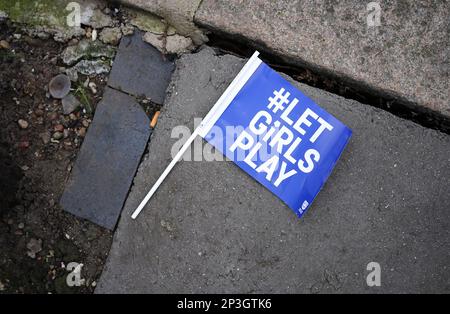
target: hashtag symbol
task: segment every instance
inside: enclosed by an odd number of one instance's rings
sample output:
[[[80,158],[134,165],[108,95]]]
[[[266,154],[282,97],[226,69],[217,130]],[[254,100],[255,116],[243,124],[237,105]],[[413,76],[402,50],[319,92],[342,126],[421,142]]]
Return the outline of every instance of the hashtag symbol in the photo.
[[[289,91],[285,93],[285,89],[283,88],[282,88],[278,91],[275,90],[273,94],[275,96],[273,97],[269,97],[269,99],[268,99],[270,102],[267,109],[271,109],[275,114],[278,110],[282,110],[286,107],[284,105],[288,104],[289,101],[288,98],[290,95]]]

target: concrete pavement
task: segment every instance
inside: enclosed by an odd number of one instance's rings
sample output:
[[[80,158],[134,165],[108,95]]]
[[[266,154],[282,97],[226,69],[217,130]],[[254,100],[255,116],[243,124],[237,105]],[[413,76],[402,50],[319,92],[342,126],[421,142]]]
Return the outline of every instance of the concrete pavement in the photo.
[[[108,260],[95,293],[189,293],[204,292],[215,293],[338,292],[449,292],[450,192],[450,137],[438,131],[427,129],[378,109],[297,83],[299,88],[332,114],[353,129],[353,136],[331,176],[304,218],[298,219],[293,212],[271,193],[230,162],[179,162],[136,221],[130,215],[169,162],[172,145],[178,141],[178,133],[171,137],[174,126],[184,125],[193,130],[193,117],[203,117],[246,61],[229,55],[216,56],[208,47],[195,54],[184,55],[178,61],[159,122],[153,134],[148,154],[140,166],[122,213]],[[381,267],[381,287],[368,287],[366,283],[368,262],[378,262]]]
[[[339,1],[286,0],[280,1],[203,0],[195,16],[195,22],[206,29],[243,39],[277,55],[289,62],[313,69],[320,73],[333,75],[354,85],[409,103],[414,110],[420,111],[427,109],[450,119],[449,86],[449,68],[448,57],[450,53],[448,39],[450,2],[446,1],[431,2],[403,1],[386,1],[362,2],[357,0]]]

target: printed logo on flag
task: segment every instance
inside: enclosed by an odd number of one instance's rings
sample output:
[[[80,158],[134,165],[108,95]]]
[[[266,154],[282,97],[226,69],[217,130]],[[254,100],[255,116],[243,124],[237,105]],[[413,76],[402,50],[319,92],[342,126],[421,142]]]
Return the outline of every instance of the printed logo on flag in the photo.
[[[311,204],[328,177],[351,135],[350,129],[323,109],[265,64],[261,63],[253,74],[237,94],[206,135],[205,139],[255,179],[284,201],[300,217]],[[240,132],[229,132],[230,127]]]

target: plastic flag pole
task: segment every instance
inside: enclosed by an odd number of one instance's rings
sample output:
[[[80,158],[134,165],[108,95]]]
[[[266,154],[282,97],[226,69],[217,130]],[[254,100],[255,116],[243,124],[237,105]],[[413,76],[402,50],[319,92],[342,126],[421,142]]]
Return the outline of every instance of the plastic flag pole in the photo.
[[[184,144],[176,155],[161,175],[133,213],[131,217],[135,219],[139,214],[173,168],[193,142],[195,138],[199,135],[203,137],[207,134],[237,94],[256,70],[262,61],[258,58],[259,52],[255,50],[255,52],[228,87],[192,134]]]

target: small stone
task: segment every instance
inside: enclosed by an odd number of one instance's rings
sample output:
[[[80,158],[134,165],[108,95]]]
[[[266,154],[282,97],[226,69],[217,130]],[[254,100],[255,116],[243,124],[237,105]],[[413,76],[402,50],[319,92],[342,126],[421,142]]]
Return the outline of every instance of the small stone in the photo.
[[[72,147],[72,142],[70,140],[66,139],[63,144],[64,144],[64,148],[67,150],[70,150]]]
[[[93,94],[97,94],[97,85],[93,82],[89,82],[89,84],[88,85],[91,90]]]
[[[0,10],[0,21],[4,21],[7,17],[8,19],[8,14],[4,11]]]
[[[52,138],[55,140],[61,140],[63,137],[64,136],[62,132],[56,131],[58,132],[54,132]]]
[[[98,60],[82,60],[76,64],[73,68],[73,69],[82,74],[88,76],[109,73],[111,69],[110,65],[105,62],[106,61]]]
[[[121,27],[122,35],[124,36],[128,36],[133,34],[134,32],[134,27],[130,25],[122,25]]]
[[[97,8],[97,5],[93,1],[91,5],[89,2],[81,13],[81,23],[85,25],[87,25],[95,29],[96,28],[102,28],[110,26],[113,24],[112,18],[108,15],[104,14],[101,10]]]
[[[68,46],[72,46],[76,45],[79,41],[78,39],[74,38],[72,39],[68,42]]]
[[[159,35],[163,35],[165,32],[167,35],[171,35],[175,34],[175,28],[171,26],[168,27],[166,23],[159,17],[151,13],[144,11],[134,9],[130,8],[127,8],[127,12],[131,17],[131,24],[142,30],[146,32],[150,32]]]
[[[173,53],[180,54],[192,51],[194,49],[194,45],[191,39],[192,38],[182,36],[177,34],[171,36],[167,36],[166,49],[168,53]]]
[[[100,40],[104,43],[106,44],[115,45],[114,46],[118,44],[122,36],[122,32],[120,28],[104,28],[101,32],[99,36]]]
[[[18,144],[18,147],[21,149],[27,149],[30,145],[29,141],[25,140],[24,141],[20,141]]]
[[[90,124],[89,120],[85,119],[82,120],[82,125],[87,128],[87,126],[88,128]]]
[[[59,74],[52,79],[49,84],[49,91],[52,97],[54,98],[61,99],[65,97],[69,92],[71,87],[71,81],[67,75],[63,74]]]
[[[86,133],[86,129],[85,127],[81,127],[78,131],[78,135],[81,137],[85,137]]]
[[[69,137],[70,133],[70,130],[66,129],[64,129],[63,134],[65,139]]]
[[[96,29],[95,28],[92,32],[92,36],[91,37],[92,41],[96,41],[98,33]]]
[[[10,49],[10,47],[9,43],[5,40],[0,40],[0,48],[5,49]]]
[[[67,75],[72,82],[77,82],[78,80],[78,73],[76,69],[72,68],[69,68],[65,70],[66,75]]]
[[[105,45],[98,41],[91,41],[84,39],[77,44],[73,46],[69,46],[63,51],[62,56],[62,61],[67,65],[72,65],[83,58],[90,59],[102,57],[113,58],[115,54],[115,48],[110,46]]]
[[[146,42],[152,45],[163,53],[180,54],[191,51],[195,47],[191,39],[177,34],[169,36],[167,36],[164,40],[162,36],[149,32],[144,34],[142,39]]]
[[[47,132],[43,133],[42,134],[41,132],[40,137],[42,140],[44,144],[48,144],[50,141],[50,134]]]
[[[81,106],[81,104],[76,97],[72,94],[68,94],[67,96],[62,99],[62,101],[63,111],[65,115],[70,114],[74,111]]]
[[[64,130],[64,126],[62,124],[58,124],[54,126],[54,131],[59,132],[63,132]]]
[[[77,116],[75,114],[71,113],[69,116],[70,120],[74,120],[73,121],[77,120]]]
[[[22,119],[20,119],[19,118],[18,123],[21,129],[25,129],[28,128],[29,124],[26,120]]]
[[[36,254],[42,251],[42,240],[40,239],[31,238],[29,242],[28,242],[26,246],[28,250],[27,253],[28,256],[34,259],[36,256]]]
[[[24,223],[19,223],[18,226],[19,229],[23,229],[24,227]]]
[[[59,113],[54,112],[50,113],[49,118],[50,121],[54,121],[54,120],[58,119],[59,115],[57,114]]]
[[[92,36],[92,32],[91,28],[87,28],[85,35],[87,38],[91,38]]]
[[[38,109],[34,111],[35,115],[39,117],[43,116],[44,115],[44,111],[40,109]]]

